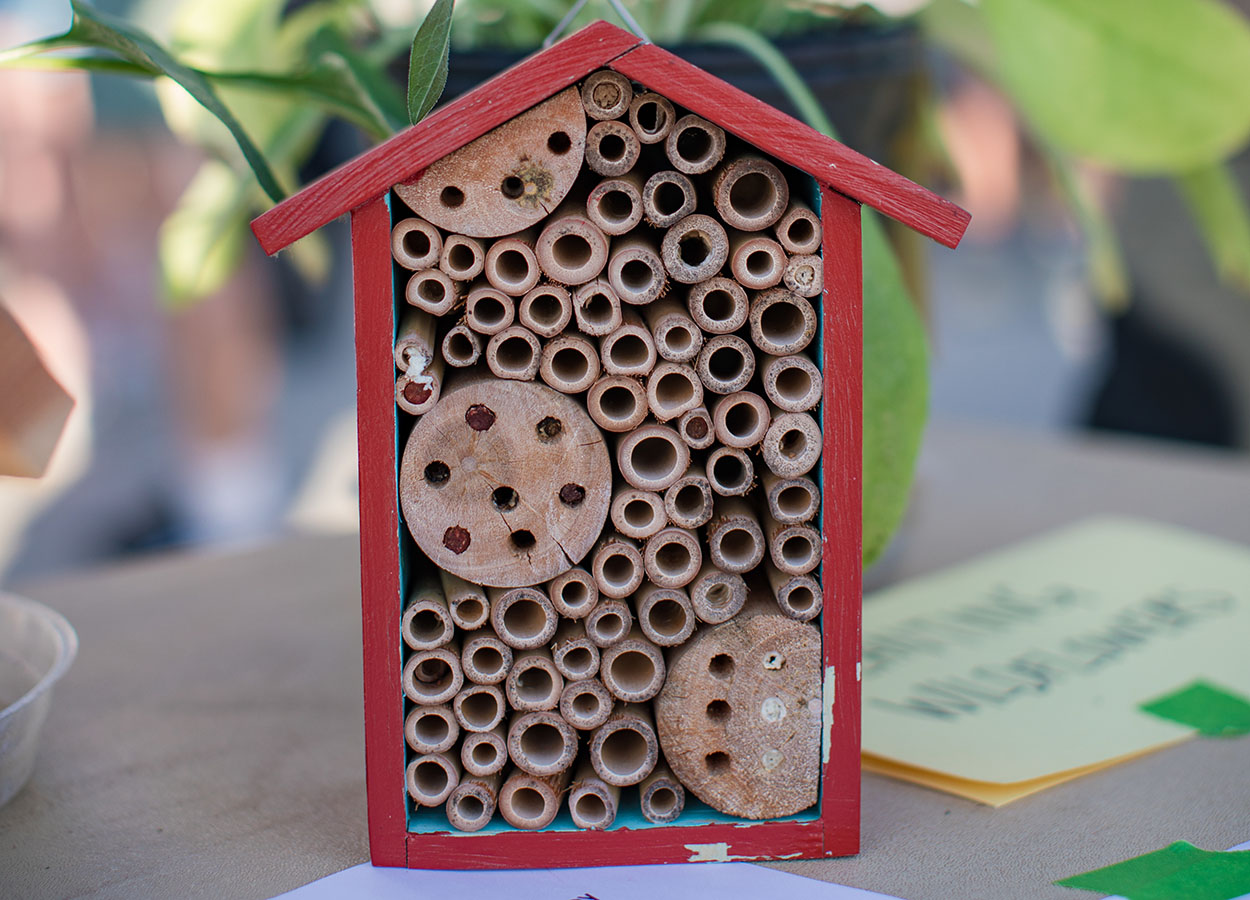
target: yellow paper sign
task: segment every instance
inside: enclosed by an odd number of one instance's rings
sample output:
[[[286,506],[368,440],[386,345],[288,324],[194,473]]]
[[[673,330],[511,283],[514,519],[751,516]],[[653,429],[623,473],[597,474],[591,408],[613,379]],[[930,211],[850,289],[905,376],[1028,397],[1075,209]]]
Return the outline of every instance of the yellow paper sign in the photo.
[[[884,591],[864,600],[863,745],[865,767],[996,805],[1193,735],[1192,729],[1142,712],[1138,705],[1199,678],[1250,693],[1250,549],[1172,527],[1126,519],[1097,519]]]

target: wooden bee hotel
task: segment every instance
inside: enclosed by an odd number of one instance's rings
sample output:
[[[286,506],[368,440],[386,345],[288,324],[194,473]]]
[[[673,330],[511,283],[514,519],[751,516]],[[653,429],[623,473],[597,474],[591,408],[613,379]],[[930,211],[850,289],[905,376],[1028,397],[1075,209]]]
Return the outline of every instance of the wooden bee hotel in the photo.
[[[350,211],[356,308],[366,745],[370,844],[374,864],[420,868],[535,867],[844,855],[858,852],[861,511],[861,202],[951,247],[960,241],[968,216],[955,206],[651,44],[598,22],[496,77],[259,217],[252,228],[269,254]]]

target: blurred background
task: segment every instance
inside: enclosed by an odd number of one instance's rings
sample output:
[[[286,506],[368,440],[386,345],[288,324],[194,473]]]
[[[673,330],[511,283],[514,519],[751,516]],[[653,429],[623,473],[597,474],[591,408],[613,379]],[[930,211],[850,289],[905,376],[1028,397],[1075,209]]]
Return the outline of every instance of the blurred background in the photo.
[[[973,213],[972,230],[955,253],[893,232],[898,259],[931,338],[930,421],[1080,436],[1115,433],[1246,453],[1250,444],[1250,239],[1243,202],[1250,179],[1246,82],[1202,91],[1242,108],[1231,116],[1211,102],[1216,134],[1199,142],[1207,123],[1157,125],[1150,141],[1083,144],[1074,121],[1048,119],[1046,103],[1081,85],[1040,70],[1032,83],[1012,65],[1040,27],[1002,2],[887,0],[876,3],[626,2],[651,38],[780,108],[811,118],[807,94],[786,87],[795,71],[847,144],[951,197]],[[77,404],[46,475],[39,480],[0,477],[0,583],[175,547],[239,545],[295,530],[350,532],[355,522],[354,372],[349,251],[344,221],[275,261],[263,258],[244,228],[249,217],[270,206],[220,125],[168,80],[99,65],[31,63],[0,69],[0,300],[23,326]],[[138,25],[186,62],[221,73],[268,66],[287,72],[307,53],[370,67],[394,86],[373,89],[386,122],[387,89],[401,98],[412,34],[431,4],[418,0],[288,3],[247,0],[111,1],[95,7]],[[384,135],[304,102],[230,86],[219,92],[266,152],[288,191],[356,154]],[[571,3],[461,0],[455,7],[447,100],[536,48]],[[1135,5],[1116,1],[1104,7],[1142,21],[1154,6],[1182,9],[1195,29],[1180,51],[1200,59],[1225,54],[1221,30],[1244,42],[1250,0]],[[2,0],[0,47],[11,47],[70,28],[70,5],[48,0]],[[579,19],[619,21],[606,3],[592,2]],[[1227,60],[1226,80],[1235,82],[1250,58]],[[1117,137],[1113,114],[1095,135]]]

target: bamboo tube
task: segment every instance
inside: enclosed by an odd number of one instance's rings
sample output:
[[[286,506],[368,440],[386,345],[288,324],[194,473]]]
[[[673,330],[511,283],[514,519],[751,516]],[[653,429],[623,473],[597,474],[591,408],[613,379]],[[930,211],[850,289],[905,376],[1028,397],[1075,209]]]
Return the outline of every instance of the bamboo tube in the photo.
[[[555,667],[562,677],[568,681],[578,681],[594,677],[598,671],[600,663],[599,649],[589,637],[583,621],[566,619],[562,621],[556,633],[552,647],[552,660]]]
[[[628,78],[612,70],[601,69],[588,75],[582,85],[580,96],[586,114],[591,118],[598,121],[622,118],[630,108],[634,97],[631,83]]]
[[[701,621],[710,624],[719,624],[733,618],[745,605],[747,597],[747,587],[741,575],[720,571],[710,561],[705,564],[689,587],[689,593],[695,614]]]
[[[488,284],[477,284],[470,289],[466,299],[465,312],[465,324],[474,331],[487,337],[495,335],[512,324],[515,317],[515,302],[513,298]]]
[[[469,328],[466,324],[460,323],[447,330],[442,343],[442,356],[447,365],[460,368],[472,366],[479,361],[483,348],[483,341],[480,335]]]
[[[695,213],[685,217],[666,230],[660,248],[660,256],[670,277],[683,284],[692,284],[706,280],[718,274],[728,258],[729,246],[728,238],[723,226],[710,216]]]
[[[709,171],[721,160],[725,150],[725,133],[720,127],[691,113],[678,119],[665,140],[666,155],[675,169],[686,174],[697,174]]]
[[[673,484],[689,468],[690,450],[677,433],[670,427],[647,423],[618,438],[616,449],[616,458],[620,474],[631,486],[644,490],[663,491]]]
[[[727,334],[739,330],[748,320],[749,302],[744,288],[733,280],[722,276],[717,276],[689,287],[686,303],[692,318],[699,328],[710,334]]]
[[[770,238],[755,233],[733,230],[729,232],[730,248],[729,260],[731,271],[735,279],[746,288],[753,290],[767,289],[780,283],[787,272],[789,260],[780,244]]]
[[[772,564],[780,571],[789,575],[804,575],[815,569],[821,563],[822,545],[820,532],[806,524],[782,524],[766,513],[762,523]]]
[[[493,242],[487,251],[484,264],[484,273],[491,286],[511,296],[521,296],[537,285],[541,271],[534,250],[536,231],[532,228],[511,236],[500,238]]]
[[[667,278],[664,265],[653,240],[636,232],[613,239],[607,266],[607,279],[622,303],[633,305],[646,305],[657,299],[667,289]]]
[[[705,449],[711,446],[715,439],[710,415],[706,407],[701,405],[685,413],[680,417],[677,430],[687,445],[693,449]]]
[[[654,173],[646,181],[642,190],[642,203],[645,218],[650,225],[663,229],[670,227],[695,211],[697,204],[697,191],[691,179],[680,172],[667,170]]]
[[[593,343],[581,335],[567,333],[551,339],[542,349],[539,367],[539,374],[543,381],[556,390],[566,394],[580,393],[590,388],[600,376],[600,360]]]
[[[396,403],[403,410],[412,415],[423,415],[433,409],[440,397],[445,371],[443,359],[436,357],[427,369],[420,372],[414,371],[403,373],[396,378]]]
[[[676,119],[673,104],[658,93],[647,92],[634,97],[629,107],[629,122],[642,144],[662,143],[671,131]]]
[[[491,337],[485,351],[485,356],[488,368],[497,378],[522,381],[533,381],[538,371],[541,360],[541,346],[536,336],[522,326],[511,325]]]
[[[792,199],[786,211],[773,227],[779,242],[788,253],[798,255],[814,254],[818,252],[821,244],[822,224],[819,217],[800,200]]]
[[[469,684],[456,695],[452,703],[452,708],[456,721],[465,732],[489,732],[499,726],[504,720],[507,710],[504,692],[496,685]]]
[[[713,496],[704,465],[692,465],[683,476],[673,483],[666,491],[663,498],[663,510],[669,521],[678,528],[695,529],[704,525],[711,517],[713,506]]]
[[[803,354],[778,357],[774,356],[766,357],[761,369],[761,378],[766,396],[773,405],[786,412],[803,412],[813,409],[820,402],[823,392],[823,378],[819,369]]]
[[[550,581],[547,586],[548,597],[559,615],[573,619],[583,618],[591,612],[599,600],[598,589],[592,576],[582,567],[573,567]]]
[[[642,308],[642,315],[651,332],[658,356],[665,362],[686,363],[696,358],[703,343],[703,334],[683,307],[669,297],[652,302]]]
[[[738,391],[718,399],[711,409],[716,438],[726,446],[744,449],[757,446],[763,439],[771,419],[769,406],[762,396],[749,391]]]
[[[412,652],[404,667],[402,677],[403,690],[406,697],[418,705],[436,705],[449,703],[463,686],[463,675],[460,664],[460,648],[455,640],[449,644],[433,649]]]
[[[648,407],[658,422],[664,423],[701,406],[703,401],[703,385],[694,369],[688,365],[670,362],[660,362],[647,377],[646,390]]]
[[[396,367],[402,372],[414,371],[419,373],[427,369],[435,357],[435,318],[424,311],[413,308],[401,310],[397,329],[394,356]]]
[[[473,280],[483,272],[485,260],[485,248],[479,239],[458,234],[451,234],[444,240],[442,252],[438,264],[440,269],[453,280],[465,282]]]
[[[799,353],[815,338],[817,327],[817,318],[811,303],[783,288],[773,288],[756,295],[751,304],[749,318],[752,341],[762,352],[774,356],[785,356]]]
[[[662,587],[684,587],[696,576],[702,564],[702,550],[697,537],[692,531],[671,526],[663,529],[647,541],[643,553],[644,572],[652,582]]]
[[[587,216],[604,234],[613,236],[625,234],[635,228],[641,221],[643,214],[642,194],[643,182],[641,176],[634,171],[621,176],[602,179],[588,194],[585,207]]]
[[[440,569],[439,575],[452,622],[462,630],[471,631],[480,628],[489,621],[489,601],[483,588]]]
[[[492,627],[465,639],[461,655],[461,662],[464,678],[475,684],[497,684],[504,681],[513,661],[513,650],[495,634]]]
[[[439,269],[424,269],[414,273],[408,280],[405,290],[405,298],[407,303],[434,316],[441,316],[451,311],[459,300],[462,287],[461,283],[453,280]]]
[[[641,782],[639,787],[640,811],[649,822],[660,825],[669,824],[676,820],[684,810],[685,790],[682,784],[673,774],[667,764],[661,761],[649,776]]]
[[[410,594],[401,619],[401,636],[405,644],[415,650],[428,650],[447,644],[454,635],[454,625],[442,587],[436,572],[423,572]]]
[[[547,827],[556,817],[560,808],[561,799],[570,779],[571,769],[543,778],[532,776],[518,769],[512,771],[504,783],[497,802],[497,808],[509,824],[516,828],[526,830],[537,830]]]
[[[571,768],[577,753],[578,738],[574,729],[557,714],[549,711],[514,712],[509,725],[507,740],[509,757],[516,766],[529,774],[539,776],[552,775]]]
[[[620,325],[622,320],[621,301],[612,286],[605,279],[596,279],[577,288],[573,296],[573,309],[577,328],[588,336],[601,337],[610,333]]]
[[[782,613],[792,619],[802,622],[810,621],[820,614],[823,604],[822,592],[819,583],[810,575],[792,575],[781,572],[769,562],[765,566],[766,575],[773,594]]]
[[[620,599],[629,595],[641,584],[643,573],[642,557],[636,542],[615,533],[610,533],[603,536],[592,553],[591,572],[601,595],[611,599]]]
[[[620,600],[612,599],[601,601],[585,620],[585,629],[592,642],[602,650],[620,642],[628,636],[631,627],[632,615],[628,606]],[[641,566],[638,573],[641,577]]]
[[[431,807],[441,805],[451,794],[458,784],[461,776],[461,765],[457,756],[447,753],[434,753],[424,755],[412,760],[408,765],[405,772],[405,782],[408,794],[416,805]]]
[[[592,764],[585,759],[579,766],[571,785],[568,804],[571,817],[575,825],[579,828],[590,830],[603,830],[612,826],[616,817],[619,800],[620,790],[618,786],[608,784],[596,776]]]
[[[460,728],[451,708],[445,704],[434,706],[416,706],[405,717],[404,732],[407,745],[416,753],[420,755],[443,752],[451,749],[459,739]]]
[[[794,524],[805,523],[816,517],[820,504],[820,489],[810,477],[782,478],[770,472],[764,472],[762,479],[765,497],[770,515],[780,524]]]
[[[711,561],[722,571],[737,574],[748,572],[758,566],[764,557],[766,548],[764,534],[752,508],[739,497],[727,497],[717,501],[713,516],[707,527],[707,539]]]
[[[603,724],[612,712],[614,699],[597,677],[567,683],[561,696],[559,708],[562,718],[579,731],[593,730]]]
[[[611,177],[623,175],[631,170],[640,157],[641,145],[637,136],[629,126],[621,122],[609,120],[598,122],[589,129],[586,136],[585,164],[590,170],[600,175]]]
[[[692,635],[697,623],[695,612],[688,594],[682,588],[667,588],[647,583],[632,597],[639,626],[646,638],[656,645],[662,647],[675,646],[685,642]]]
[[[823,262],[820,256],[812,255],[799,255],[789,258],[783,271],[782,282],[786,288],[802,297],[812,298],[821,294],[824,288]]]
[[[464,771],[476,776],[487,776],[501,771],[507,763],[506,729],[501,725],[488,732],[472,732],[465,734],[461,746],[461,760]]]
[[[520,587],[508,589],[488,587],[491,610],[491,624],[500,640],[515,650],[528,650],[543,646],[553,637],[558,623],[558,618],[550,601],[542,591],[534,587]]]
[[[614,697],[626,703],[641,703],[651,699],[662,689],[665,679],[665,663],[662,651],[646,637],[640,628],[634,627],[626,638],[604,649],[601,655],[599,678]]]
[[[509,705],[516,711],[532,711],[553,710],[558,706],[559,698],[564,686],[563,678],[554,663],[550,650],[545,647],[522,652],[516,655],[514,663],[505,682],[505,691]]]
[[[476,832],[485,827],[493,817],[497,806],[498,794],[502,779],[499,773],[483,777],[468,775],[462,777],[458,785],[449,796],[446,805],[446,815],[451,826],[463,832]]]
[[[587,215],[584,202],[580,203],[570,199],[547,220],[538,237],[535,248],[538,263],[544,274],[554,282],[564,285],[580,285],[598,277],[608,260],[608,238]]]
[[[759,231],[776,223],[787,210],[790,195],[788,182],[776,165],[760,155],[746,153],[725,161],[712,178],[712,199],[718,214],[731,227],[745,231]]]
[[[821,454],[823,439],[820,427],[809,413],[789,413],[774,411],[773,418],[761,447],[762,457],[769,470],[780,477],[795,477],[807,474],[816,464]]]
[[[743,390],[753,377],[756,365],[754,352],[746,341],[734,334],[722,334],[707,339],[694,367],[705,387],[711,393],[724,395]]]
[[[746,495],[754,485],[754,466],[749,456],[741,449],[721,446],[712,451],[706,462],[706,470],[710,486],[714,493],[727,497]]]
[[[525,294],[518,303],[517,312],[517,322],[541,338],[551,338],[565,330],[573,316],[573,304],[569,292],[559,285],[541,284]]]
[[[596,773],[606,782],[620,786],[627,786],[639,783],[648,776],[658,763],[659,749],[651,713],[646,705],[638,703],[618,704],[604,724],[593,732],[588,753]]]
[[[656,362],[656,352],[651,335],[636,312],[630,309],[624,311],[622,325],[610,334],[599,339],[599,356],[604,370],[608,375],[643,377],[650,373]]]
[[[587,396],[587,410],[594,423],[606,431],[619,433],[631,431],[641,425],[649,410],[644,387],[637,381],[629,377],[609,375],[601,378],[592,385]]]
[[[641,490],[621,484],[615,489],[609,509],[609,517],[616,530],[625,537],[642,540],[650,537],[666,525],[666,517],[664,503],[660,495],[655,492]]]
[[[391,237],[392,257],[402,266],[411,270],[418,270],[437,266],[443,249],[443,239],[438,229],[421,218],[409,217],[398,222],[392,230]]]

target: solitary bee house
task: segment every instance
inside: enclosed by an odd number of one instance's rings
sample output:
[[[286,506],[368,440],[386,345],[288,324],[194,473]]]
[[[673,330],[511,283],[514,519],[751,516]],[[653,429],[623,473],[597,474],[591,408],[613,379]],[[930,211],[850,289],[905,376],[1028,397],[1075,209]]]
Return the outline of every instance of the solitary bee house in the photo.
[[[350,211],[356,304],[365,706],[370,843],[374,864],[423,868],[503,868],[845,855],[858,851],[861,502],[861,202],[953,247],[969,220],[964,211],[653,45],[599,22],[505,72],[257,218],[252,228],[269,254]]]

